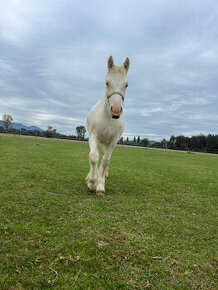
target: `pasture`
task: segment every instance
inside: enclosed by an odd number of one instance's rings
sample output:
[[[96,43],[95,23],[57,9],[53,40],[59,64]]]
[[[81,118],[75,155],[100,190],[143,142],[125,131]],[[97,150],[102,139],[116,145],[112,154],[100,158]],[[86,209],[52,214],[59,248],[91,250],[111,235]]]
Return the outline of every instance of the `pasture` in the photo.
[[[43,139],[10,137],[0,135],[0,288],[5,289],[135,289],[216,289],[216,268],[217,264],[216,245],[218,176],[218,156],[213,155],[199,154],[126,147],[116,147],[112,156],[106,188],[105,197],[100,197],[88,192],[84,179],[89,171],[88,152],[88,143],[77,143]]]

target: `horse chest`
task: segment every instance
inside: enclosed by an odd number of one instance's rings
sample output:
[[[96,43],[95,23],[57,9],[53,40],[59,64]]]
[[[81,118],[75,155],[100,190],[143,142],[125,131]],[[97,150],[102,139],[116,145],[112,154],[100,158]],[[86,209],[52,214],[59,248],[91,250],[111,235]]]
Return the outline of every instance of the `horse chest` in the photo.
[[[119,135],[122,134],[122,123],[116,120],[116,121],[109,124],[108,123],[102,124],[101,128],[99,128],[98,133],[98,139],[100,143],[107,145],[111,143],[112,141],[113,140],[119,138]]]

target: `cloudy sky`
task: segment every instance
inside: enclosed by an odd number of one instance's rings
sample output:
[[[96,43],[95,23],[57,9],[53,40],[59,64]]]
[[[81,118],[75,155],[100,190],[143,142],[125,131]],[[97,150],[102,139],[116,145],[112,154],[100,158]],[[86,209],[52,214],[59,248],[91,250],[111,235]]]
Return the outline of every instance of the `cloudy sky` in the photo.
[[[129,81],[124,108],[125,124],[125,136],[141,136],[156,140],[179,134],[189,135],[203,133],[218,133],[218,2],[214,0],[145,0],[109,0],[76,1],[62,0],[0,0],[0,115],[11,114],[15,121],[28,125],[36,125],[44,129],[51,124],[59,133],[74,134],[76,125],[86,125],[86,118],[89,111],[103,93],[108,57],[112,54],[116,63],[123,63],[127,55],[131,62],[128,77]]]

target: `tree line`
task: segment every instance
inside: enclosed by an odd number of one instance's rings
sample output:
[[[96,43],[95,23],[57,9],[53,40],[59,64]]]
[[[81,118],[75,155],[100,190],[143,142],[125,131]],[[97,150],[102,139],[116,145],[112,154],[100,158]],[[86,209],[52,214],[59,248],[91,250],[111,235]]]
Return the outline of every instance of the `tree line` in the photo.
[[[171,136],[169,140],[164,139],[161,141],[150,145],[150,147],[160,148],[165,149],[182,150],[185,151],[202,152],[213,153],[218,154],[218,135],[209,134],[207,135],[200,134],[191,137],[187,137],[182,135],[176,136]]]
[[[119,140],[117,144],[134,146],[151,147],[164,149],[183,150],[188,151],[203,152],[214,153],[218,154],[218,135],[209,134],[207,135],[200,134],[192,137],[187,137],[182,135],[176,136],[171,136],[169,140],[164,139],[159,142],[151,142],[146,138],[141,139],[140,136],[135,137],[131,140],[127,136],[125,140],[123,136]],[[0,125],[0,133],[6,133],[35,136],[50,138],[56,138],[74,140],[81,140],[88,141],[88,138],[85,138],[86,128],[83,126],[78,126],[75,131],[77,135],[67,135],[58,133],[56,129],[51,126],[47,126],[47,130],[42,131],[38,130],[28,130],[24,128],[16,129],[11,126],[12,125],[13,117],[9,115],[3,115],[2,126]]]
[[[130,141],[129,137],[126,137],[126,141],[123,136],[119,139],[118,144],[125,145],[135,146],[139,146],[146,147],[150,145],[150,143],[148,139],[146,138],[141,139],[139,135],[136,139],[135,135],[132,141],[131,139]]]
[[[42,131],[38,130],[28,130],[24,128],[18,129],[17,129],[12,126],[13,118],[11,115],[6,115],[6,114],[2,116],[2,121],[0,121],[0,133],[8,133],[16,135],[24,135],[40,137],[53,138],[65,139],[74,140],[82,140],[86,141],[88,140],[85,136],[86,130],[84,126],[80,126],[76,127],[76,135],[68,135],[62,134],[57,132],[57,129],[53,128],[52,126],[48,126],[47,129]]]
[[[49,125],[47,129],[43,131],[37,130],[28,130],[24,128],[18,129],[16,129],[12,127],[9,127],[6,131],[5,127],[1,126],[0,127],[0,133],[7,133],[17,135],[22,135],[39,137],[54,138],[63,139],[76,140],[80,140],[89,141],[87,140],[89,139],[84,137],[86,136],[80,133],[76,135],[67,135],[59,133],[58,133],[56,129]]]
[[[168,149],[182,150],[189,151],[218,153],[218,135],[209,134],[207,135],[200,134],[200,135],[193,136],[191,137],[187,137],[182,135],[176,136],[171,136],[169,140],[166,145]]]

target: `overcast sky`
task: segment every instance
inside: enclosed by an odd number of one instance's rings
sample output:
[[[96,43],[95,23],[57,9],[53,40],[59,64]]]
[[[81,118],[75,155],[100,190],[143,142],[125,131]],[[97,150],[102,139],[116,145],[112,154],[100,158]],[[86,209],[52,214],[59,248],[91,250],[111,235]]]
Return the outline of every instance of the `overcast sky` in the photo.
[[[86,119],[89,111],[103,93],[108,57],[113,54],[115,63],[122,64],[127,56],[130,58],[130,69],[128,75],[129,84],[124,105],[125,129],[124,137],[141,136],[156,140],[179,134],[189,135],[202,133],[206,134],[211,133],[218,134],[218,0],[161,0],[157,1],[121,0],[108,1],[104,0],[80,1],[58,0],[0,0],[0,117],[4,114],[12,114],[14,121],[28,125],[35,125],[45,129],[50,124],[59,132],[67,134],[75,134],[75,126],[86,125]]]

